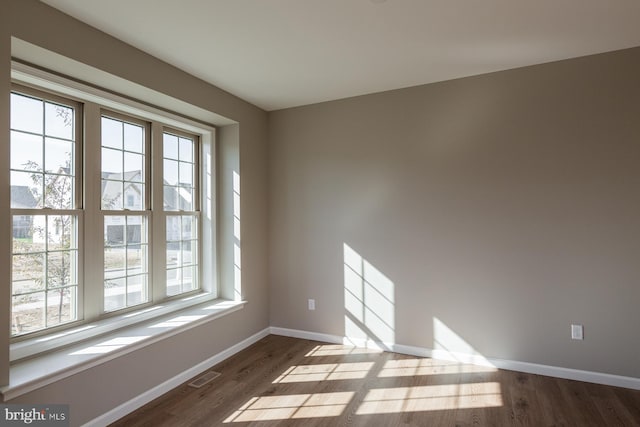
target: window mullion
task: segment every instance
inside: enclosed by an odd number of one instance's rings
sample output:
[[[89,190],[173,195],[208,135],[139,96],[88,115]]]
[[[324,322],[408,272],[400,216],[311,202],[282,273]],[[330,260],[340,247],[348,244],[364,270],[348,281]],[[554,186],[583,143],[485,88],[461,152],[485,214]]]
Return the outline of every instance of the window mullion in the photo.
[[[151,211],[150,245],[153,249],[152,253],[151,272],[151,281],[153,302],[157,302],[163,300],[166,296],[166,224],[165,215],[163,209],[163,157],[162,153],[163,135],[163,125],[157,122],[152,122],[151,127],[151,166],[150,170],[151,178],[151,199],[150,203]]]
[[[151,225],[149,238],[150,240],[149,246],[153,248],[151,262],[151,290],[154,303],[163,300],[166,296],[166,288],[165,284],[167,279],[165,274],[166,262],[166,230],[163,208],[162,161],[162,125],[157,122],[151,122],[151,169],[149,172],[152,184],[150,193],[151,199],[149,205],[151,208]]]
[[[84,169],[85,183],[84,189],[85,199],[84,209],[85,213],[84,222],[85,265],[84,284],[84,320],[91,320],[97,318],[102,313],[103,303],[103,292],[104,272],[103,266],[104,262],[103,245],[103,217],[100,213],[101,193],[100,132],[100,107],[92,102],[84,105],[85,123]]]

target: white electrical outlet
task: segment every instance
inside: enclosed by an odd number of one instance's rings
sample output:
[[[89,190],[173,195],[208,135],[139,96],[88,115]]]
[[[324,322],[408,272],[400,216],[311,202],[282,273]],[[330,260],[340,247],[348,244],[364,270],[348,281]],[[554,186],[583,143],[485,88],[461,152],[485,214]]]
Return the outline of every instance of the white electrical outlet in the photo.
[[[308,299],[308,310],[315,310],[315,299]]]
[[[575,340],[582,340],[584,339],[583,330],[583,325],[576,324],[572,324],[571,327],[571,338]]]

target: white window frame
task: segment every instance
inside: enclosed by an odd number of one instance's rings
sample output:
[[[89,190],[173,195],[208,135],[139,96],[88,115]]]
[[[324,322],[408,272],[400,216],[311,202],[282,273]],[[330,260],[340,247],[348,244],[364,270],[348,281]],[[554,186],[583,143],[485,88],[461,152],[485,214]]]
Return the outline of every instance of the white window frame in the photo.
[[[10,208],[12,218],[16,216],[50,216],[67,215],[75,217],[75,227],[73,239],[76,244],[77,255],[75,258],[72,275],[76,280],[76,294],[70,300],[77,305],[72,309],[75,313],[75,319],[64,323],[32,331],[15,337],[36,335],[51,331],[68,328],[79,323],[83,316],[83,305],[78,302],[83,300],[83,282],[82,284],[84,249],[81,233],[84,220],[84,212],[82,204],[83,164],[77,160],[82,159],[84,146],[83,133],[83,108],[82,103],[58,94],[19,84],[14,82],[11,86],[11,93],[42,100],[51,103],[57,103],[71,107],[74,111],[73,138],[75,146],[72,156],[74,174],[73,178],[74,192],[71,202],[72,205],[66,208],[35,207],[31,208]],[[49,291],[49,285],[45,284],[43,290],[45,294]],[[44,313],[46,318],[48,308],[47,306]],[[14,295],[12,291],[11,296],[12,302]],[[13,311],[11,322],[14,322]],[[44,251],[45,256],[50,251]],[[45,168],[43,163],[43,173]],[[44,136],[44,127],[42,131]]]
[[[201,227],[202,221],[201,207],[202,203],[202,197],[196,197],[193,201],[191,210],[184,210],[180,208],[173,210],[168,210],[164,208],[164,176],[163,183],[162,206],[159,206],[163,223],[166,227],[167,218],[171,216],[190,216],[196,220],[197,246],[197,256],[196,265],[201,269],[202,263]],[[195,170],[194,176],[195,180],[193,189],[195,194],[201,194],[201,185],[199,177],[201,177],[200,164],[201,158],[199,136],[182,131],[181,130],[165,126],[162,130],[163,142],[164,144],[164,135],[168,134],[189,139],[193,139],[196,149],[193,154],[194,158],[193,166]],[[201,278],[199,273],[195,279],[197,288],[201,287]],[[178,297],[181,295],[187,295],[194,292],[192,291],[176,293],[173,297]],[[163,292],[167,292],[167,284],[165,280]],[[169,267],[165,264],[165,278],[168,271]],[[162,153],[163,167],[165,158]]]
[[[130,325],[205,302],[215,300],[219,293],[217,232],[215,127],[74,80],[17,62],[12,62],[12,79],[14,83],[82,102],[84,117],[84,145],[97,143],[98,149],[85,149],[82,167],[84,178],[83,229],[79,231],[79,240],[84,243],[84,266],[92,266],[80,272],[84,277],[81,286],[85,301],[93,301],[82,305],[84,317],[71,328],[67,325],[12,338],[11,360],[16,360],[78,341],[97,334]],[[199,194],[200,218],[199,237],[200,251],[200,289],[166,299],[158,288],[166,288],[163,280],[154,280],[151,285],[152,299],[149,303],[105,314],[102,309],[103,277],[103,225],[100,211],[100,129],[99,122],[102,110],[112,111],[148,122],[151,126],[151,165],[156,164],[156,156],[162,156],[162,132],[163,128],[180,130],[189,134],[197,135],[199,139]],[[151,170],[151,212],[149,221],[156,225],[149,228],[149,245],[153,245],[154,235],[164,231],[164,218],[161,198],[159,211],[157,205],[158,193],[163,187],[152,182],[162,183],[162,171],[152,165]],[[165,274],[165,264],[158,259],[167,256],[164,248],[154,250],[150,262],[150,277],[159,278]]]

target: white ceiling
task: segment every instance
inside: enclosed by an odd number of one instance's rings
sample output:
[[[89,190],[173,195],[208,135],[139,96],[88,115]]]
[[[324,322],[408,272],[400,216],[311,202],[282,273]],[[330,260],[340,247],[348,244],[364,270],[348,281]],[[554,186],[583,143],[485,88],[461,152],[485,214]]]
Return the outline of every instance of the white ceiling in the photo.
[[[273,110],[439,81],[636,46],[640,46],[640,0],[108,0],[42,0],[54,7],[266,110]]]

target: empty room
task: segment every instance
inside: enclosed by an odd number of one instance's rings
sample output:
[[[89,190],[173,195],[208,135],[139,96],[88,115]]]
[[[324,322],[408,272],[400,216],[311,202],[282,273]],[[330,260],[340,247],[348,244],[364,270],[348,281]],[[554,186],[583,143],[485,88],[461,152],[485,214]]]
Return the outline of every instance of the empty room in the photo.
[[[0,3],[0,337],[0,425],[110,426],[640,426],[640,223],[640,2],[633,0],[506,1],[396,0],[5,0]]]

